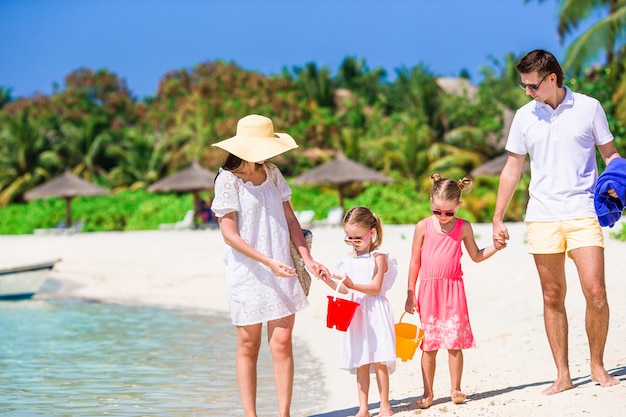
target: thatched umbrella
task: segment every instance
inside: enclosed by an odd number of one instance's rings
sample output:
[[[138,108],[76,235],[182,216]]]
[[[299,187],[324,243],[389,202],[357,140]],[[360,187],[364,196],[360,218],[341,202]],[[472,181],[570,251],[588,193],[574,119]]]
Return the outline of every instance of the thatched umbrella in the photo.
[[[469,174],[473,177],[482,176],[496,176],[500,175],[505,165],[508,158],[509,153],[507,152],[503,154],[488,161],[474,169]],[[524,163],[523,172],[529,172],[529,163],[527,159]]]
[[[36,187],[25,193],[24,197],[28,201],[35,199],[54,197],[61,197],[65,199],[66,203],[66,214],[65,227],[69,228],[72,224],[71,213],[71,199],[77,196],[86,196],[105,195],[110,194],[109,190],[86,181],[66,171],[63,175],[57,177]]]
[[[344,209],[344,187],[355,182],[360,183],[368,182],[385,183],[394,182],[391,178],[368,167],[347,158],[340,153],[335,159],[319,166],[293,179],[293,184],[316,183],[314,184],[327,183],[336,185],[339,193],[339,205]]]
[[[198,162],[194,161],[190,166],[160,180],[149,186],[148,190],[152,192],[191,192],[193,196],[194,212],[196,211],[200,201],[199,192],[211,190],[214,188],[214,184],[216,173],[200,166]]]

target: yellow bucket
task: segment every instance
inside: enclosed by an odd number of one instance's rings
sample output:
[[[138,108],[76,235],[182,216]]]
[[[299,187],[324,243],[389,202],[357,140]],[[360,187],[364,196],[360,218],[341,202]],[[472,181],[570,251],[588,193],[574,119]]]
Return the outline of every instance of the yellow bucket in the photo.
[[[406,323],[402,323],[402,320],[406,312],[404,312],[401,317],[399,322],[395,324],[396,344],[396,351],[397,357],[404,361],[412,359],[416,350],[420,345],[423,338],[423,330],[414,324]]]

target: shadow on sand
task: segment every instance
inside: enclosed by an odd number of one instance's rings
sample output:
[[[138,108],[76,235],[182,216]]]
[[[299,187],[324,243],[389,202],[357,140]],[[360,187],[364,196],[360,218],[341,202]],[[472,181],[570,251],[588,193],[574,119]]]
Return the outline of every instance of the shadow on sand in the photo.
[[[473,401],[482,400],[508,393],[534,387],[551,384],[554,381],[543,381],[515,386],[473,394],[467,396],[467,401]],[[422,396],[416,396],[414,397],[407,397],[403,399],[390,401],[394,412],[403,412],[421,409],[415,404]],[[311,415],[308,417],[345,417],[355,415],[358,411],[358,407],[354,407],[318,414]],[[626,365],[608,370],[609,374],[619,379],[623,382],[626,381]],[[588,375],[584,377],[573,378],[574,388],[593,383]],[[435,406],[451,402],[450,397],[442,397],[435,400],[431,406]],[[368,405],[370,410],[379,408],[379,403],[373,403]],[[379,414],[376,413],[371,415],[375,417]]]

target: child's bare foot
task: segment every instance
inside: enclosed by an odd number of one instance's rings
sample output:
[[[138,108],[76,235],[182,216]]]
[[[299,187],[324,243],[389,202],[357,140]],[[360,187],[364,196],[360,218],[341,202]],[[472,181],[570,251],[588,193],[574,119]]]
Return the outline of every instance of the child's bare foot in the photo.
[[[571,380],[568,378],[561,381],[557,379],[550,387],[542,391],[542,395],[551,395],[555,394],[574,388],[574,386]]]
[[[466,398],[466,394],[458,390],[453,390],[451,393],[451,398],[453,403],[456,404],[461,404],[465,402]]]
[[[416,401],[416,404],[419,408],[424,409],[429,409],[432,404],[434,396],[432,394],[429,396],[423,396],[420,400]]]
[[[596,372],[592,371],[591,376],[591,380],[598,383],[603,387],[607,387],[616,385],[620,383],[620,380],[610,375],[607,371],[601,368]]]

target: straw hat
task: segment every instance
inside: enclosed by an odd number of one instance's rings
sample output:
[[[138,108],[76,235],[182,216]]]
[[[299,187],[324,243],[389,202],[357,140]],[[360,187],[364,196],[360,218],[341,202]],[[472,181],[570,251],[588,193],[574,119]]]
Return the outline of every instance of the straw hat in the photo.
[[[278,133],[274,132],[272,120],[264,116],[252,114],[241,118],[238,122],[235,136],[213,144],[212,146],[217,146],[242,159],[249,162],[256,162],[263,161],[287,151],[298,147],[294,139],[289,135],[285,133]]]

